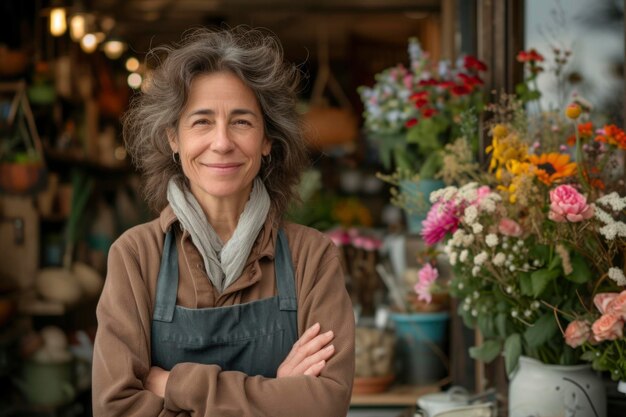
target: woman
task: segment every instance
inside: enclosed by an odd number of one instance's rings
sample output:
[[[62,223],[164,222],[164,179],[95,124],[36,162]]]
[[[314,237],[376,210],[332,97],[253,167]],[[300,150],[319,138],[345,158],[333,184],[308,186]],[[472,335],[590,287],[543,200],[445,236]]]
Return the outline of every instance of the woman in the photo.
[[[354,321],[337,250],[330,241],[318,231],[283,221],[285,210],[294,196],[294,187],[307,158],[295,108],[298,70],[283,63],[282,49],[274,38],[254,30],[237,29],[218,32],[196,31],[177,49],[166,49],[167,55],[140,97],[136,98],[124,120],[124,135],[130,154],[145,176],[147,200],[161,217],[125,232],[110,249],[106,283],[96,311],[99,325],[95,343],[93,377],[93,407],[95,416],[330,416],[347,415],[354,369]]]

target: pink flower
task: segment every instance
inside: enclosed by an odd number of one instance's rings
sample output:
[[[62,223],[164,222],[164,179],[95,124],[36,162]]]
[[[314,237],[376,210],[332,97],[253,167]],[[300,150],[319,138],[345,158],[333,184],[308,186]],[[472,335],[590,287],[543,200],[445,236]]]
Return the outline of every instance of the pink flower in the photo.
[[[414,289],[418,296],[418,300],[421,300],[430,303],[432,300],[432,296],[430,291],[431,287],[434,282],[438,277],[438,273],[437,269],[432,267],[430,264],[426,264],[423,268],[419,270],[418,275],[418,282],[415,284]]]
[[[457,214],[458,209],[453,202],[449,201],[444,203],[440,202],[436,202],[430,209],[425,220],[422,223],[422,229],[421,234],[426,244],[430,245],[434,245],[444,239],[447,233],[452,233],[458,229],[459,222],[459,218]]]
[[[549,218],[556,222],[579,222],[583,220],[588,219],[593,216],[594,210],[592,205],[587,204],[586,197],[581,194],[573,187],[569,185],[560,185],[550,191],[550,207]]]
[[[590,338],[591,334],[591,327],[589,323],[585,321],[576,320],[570,323],[567,328],[565,332],[565,340],[567,344],[573,348],[580,346]]]
[[[506,236],[516,237],[520,237],[523,231],[521,226],[515,221],[511,219],[507,218],[502,218],[499,223],[498,228],[500,233]]]
[[[607,313],[614,315],[622,319],[622,320],[626,320],[626,291],[622,291],[620,294],[613,298],[611,302],[607,305]]]
[[[599,293],[594,296],[593,301],[596,307],[601,314],[605,314],[609,312],[608,309],[610,303],[617,297],[617,293]]]
[[[623,332],[624,322],[618,317],[611,314],[605,314],[593,323],[592,328],[595,340],[599,342],[607,340],[616,340],[623,337]]]

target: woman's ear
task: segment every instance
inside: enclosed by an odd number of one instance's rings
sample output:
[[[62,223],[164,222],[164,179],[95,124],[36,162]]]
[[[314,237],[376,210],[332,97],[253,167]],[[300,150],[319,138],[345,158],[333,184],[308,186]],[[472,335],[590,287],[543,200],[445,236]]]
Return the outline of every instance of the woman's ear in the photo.
[[[173,153],[178,153],[179,149],[178,148],[178,144],[175,132],[172,128],[166,128],[166,132],[169,144],[171,149]]]
[[[264,141],[262,149],[262,155],[264,156],[268,156],[271,152],[272,143],[271,140],[266,137],[264,137]]]

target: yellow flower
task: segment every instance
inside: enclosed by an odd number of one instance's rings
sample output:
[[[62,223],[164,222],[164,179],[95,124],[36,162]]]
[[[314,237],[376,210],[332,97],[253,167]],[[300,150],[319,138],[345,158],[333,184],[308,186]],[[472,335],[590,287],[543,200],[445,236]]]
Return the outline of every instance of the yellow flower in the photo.
[[[548,185],[563,178],[569,177],[575,174],[577,167],[576,162],[570,162],[570,156],[566,154],[554,153],[547,153],[549,154],[531,155],[529,159],[531,164],[535,166],[535,174],[539,180]]]
[[[577,120],[580,115],[582,111],[581,106],[575,103],[571,103],[573,104],[568,105],[565,111],[565,115],[569,118],[573,120]]]
[[[511,134],[503,138],[498,138],[494,137],[491,145],[486,148],[486,153],[492,153],[489,170],[496,173],[499,169],[506,167],[507,162],[511,160],[522,161],[527,161],[527,145],[521,142],[516,134]]]
[[[503,138],[507,136],[508,134],[508,130],[506,126],[502,124],[498,124],[496,125],[495,125],[492,132],[494,137],[497,138]]]

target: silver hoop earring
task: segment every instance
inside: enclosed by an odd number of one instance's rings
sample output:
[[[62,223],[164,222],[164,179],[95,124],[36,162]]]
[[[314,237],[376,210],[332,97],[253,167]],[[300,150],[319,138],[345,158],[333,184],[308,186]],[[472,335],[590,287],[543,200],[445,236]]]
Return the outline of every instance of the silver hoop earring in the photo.
[[[175,165],[177,165],[180,163],[180,159],[179,157],[177,161],[177,157],[178,153],[176,152],[172,152],[172,158]]]

